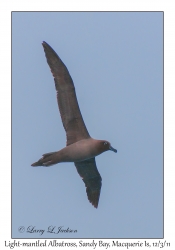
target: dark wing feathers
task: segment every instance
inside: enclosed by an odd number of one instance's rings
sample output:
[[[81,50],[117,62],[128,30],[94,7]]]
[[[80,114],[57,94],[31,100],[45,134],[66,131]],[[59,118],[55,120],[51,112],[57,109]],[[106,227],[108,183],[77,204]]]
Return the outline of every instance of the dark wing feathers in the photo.
[[[74,163],[80,176],[81,176],[85,184],[86,188],[86,192],[89,200],[92,204],[93,206],[97,208],[99,200],[101,187],[102,185],[102,179],[97,169],[96,165],[95,158],[93,158],[83,161]]]
[[[74,85],[71,77],[66,67],[59,57],[51,47],[45,42],[41,43],[43,45],[46,57],[48,63],[54,78],[56,91],[57,91],[57,100],[60,113],[64,128],[66,132],[67,140],[67,145],[69,145],[83,139],[86,139],[90,137],[83,120],[78,104],[75,91]],[[96,165],[95,158],[91,159],[74,163],[80,176],[81,176],[85,184],[88,198],[92,205],[97,208],[99,200],[102,181],[101,177],[97,169]],[[42,156],[48,156],[46,154]]]
[[[76,142],[80,140],[89,138],[90,136],[87,130],[82,117],[77,100],[74,85],[72,79],[66,67],[54,50],[45,42],[42,43],[45,52],[46,58],[54,78],[56,91],[57,91],[57,100],[63,125],[66,132],[67,140],[67,145],[69,145]]]

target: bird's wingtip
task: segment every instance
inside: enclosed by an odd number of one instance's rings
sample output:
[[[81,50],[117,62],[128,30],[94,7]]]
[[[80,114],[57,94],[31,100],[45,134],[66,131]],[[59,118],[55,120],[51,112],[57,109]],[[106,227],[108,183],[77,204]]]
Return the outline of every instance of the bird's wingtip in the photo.
[[[98,207],[98,200],[89,200],[92,205],[97,209]]]
[[[43,48],[46,44],[47,46],[47,44],[44,40],[42,43]]]

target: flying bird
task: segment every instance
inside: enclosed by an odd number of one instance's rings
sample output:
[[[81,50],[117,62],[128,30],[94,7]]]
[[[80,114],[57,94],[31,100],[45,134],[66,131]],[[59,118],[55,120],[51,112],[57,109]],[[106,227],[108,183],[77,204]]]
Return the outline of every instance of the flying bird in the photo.
[[[66,67],[60,58],[52,48],[45,42],[42,43],[45,53],[46,59],[51,71],[54,78],[57,95],[57,100],[60,113],[63,125],[66,132],[67,141],[66,146],[62,149],[56,152],[52,152],[43,154],[41,159],[31,165],[32,166],[42,166],[46,167],[62,162],[74,162],[75,165],[78,172],[85,184],[87,196],[89,200],[96,209],[97,209],[99,200],[102,183],[102,179],[98,171],[96,164],[95,157],[100,154],[106,151],[113,150],[116,154],[117,150],[113,148],[109,142],[105,140],[98,140],[94,139],[90,136],[88,131],[83,120],[79,107],[76,95],[74,84],[72,79]]]

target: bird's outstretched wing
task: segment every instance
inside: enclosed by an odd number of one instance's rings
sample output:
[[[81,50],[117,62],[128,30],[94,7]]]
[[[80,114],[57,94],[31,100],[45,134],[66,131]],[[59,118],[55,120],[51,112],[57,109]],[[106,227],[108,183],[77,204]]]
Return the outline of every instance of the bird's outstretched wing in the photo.
[[[97,209],[99,200],[101,187],[102,185],[102,179],[97,169],[96,165],[95,158],[93,158],[79,162],[76,162],[74,163],[80,176],[81,176],[85,184],[86,188],[86,192],[89,200],[96,209]]]
[[[54,50],[45,42],[42,43],[44,49],[47,61],[53,75],[55,82],[55,86],[57,93],[57,100],[63,125],[66,132],[67,140],[67,146],[80,140],[89,138],[90,136],[87,130],[82,117],[77,100],[76,96],[75,89],[72,79],[66,67]]]

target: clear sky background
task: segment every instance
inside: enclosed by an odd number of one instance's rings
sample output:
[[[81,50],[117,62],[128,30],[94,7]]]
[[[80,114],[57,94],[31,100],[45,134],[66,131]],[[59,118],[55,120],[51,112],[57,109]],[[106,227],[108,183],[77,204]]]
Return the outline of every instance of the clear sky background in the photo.
[[[12,236],[18,238],[159,238],[163,236],[163,14],[159,12],[79,12],[39,12],[15,12],[12,16]],[[41,157],[43,153],[56,151],[64,147],[66,143],[66,137],[57,106],[56,93],[53,78],[46,61],[43,49],[41,44],[43,40],[50,44],[66,65],[73,79],[80,108],[88,130],[91,136],[97,139],[105,139],[111,142],[112,146],[118,150],[117,154],[110,151],[96,157],[97,166],[102,178],[102,187],[98,209],[94,208],[87,199],[84,183],[79,176],[73,163],[61,163],[48,168],[39,167],[35,168],[29,166]],[[46,229],[51,226],[66,228],[77,230],[77,233],[67,233],[51,234],[46,232],[42,235],[35,233],[31,234],[26,232],[28,226],[35,226],[35,230]],[[21,233],[17,230],[21,226],[25,226],[25,232]]]

